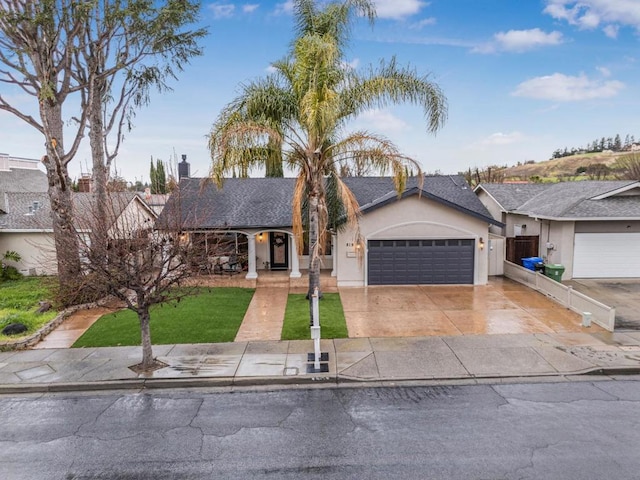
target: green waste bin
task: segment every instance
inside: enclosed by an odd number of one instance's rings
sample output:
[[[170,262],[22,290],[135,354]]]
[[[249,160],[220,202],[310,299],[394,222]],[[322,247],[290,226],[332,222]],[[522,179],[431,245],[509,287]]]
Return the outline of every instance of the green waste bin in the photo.
[[[558,282],[561,282],[562,276],[565,270],[564,266],[560,264],[545,264],[544,269],[544,275]]]

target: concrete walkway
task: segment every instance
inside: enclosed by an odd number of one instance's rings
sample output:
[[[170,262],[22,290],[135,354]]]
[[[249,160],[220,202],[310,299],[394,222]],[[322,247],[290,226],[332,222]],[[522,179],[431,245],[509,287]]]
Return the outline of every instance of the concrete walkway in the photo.
[[[147,374],[136,374],[129,367],[141,361],[141,347],[117,347],[70,349],[44,349],[0,353],[0,393],[36,392],[128,388],[297,384],[302,385],[322,383],[335,384],[350,382],[381,382],[385,385],[405,381],[472,383],[482,381],[504,381],[509,378],[535,377],[546,381],[571,380],[574,375],[593,374],[640,374],[640,332],[621,334],[601,332],[591,333],[524,334],[391,338],[368,338],[323,340],[321,349],[328,353],[328,373],[307,373],[308,353],[312,351],[312,341],[237,342],[222,344],[180,345],[154,345],[154,355],[168,366]]]
[[[101,307],[88,310],[80,310],[74,313],[67,318],[55,329],[46,336],[45,339],[36,344],[33,348],[38,349],[65,348],[70,348],[82,334],[102,316],[113,312],[115,308]]]
[[[237,333],[235,340],[237,342],[261,340],[280,340],[284,319],[289,289],[281,287],[257,287],[246,312],[242,323]]]

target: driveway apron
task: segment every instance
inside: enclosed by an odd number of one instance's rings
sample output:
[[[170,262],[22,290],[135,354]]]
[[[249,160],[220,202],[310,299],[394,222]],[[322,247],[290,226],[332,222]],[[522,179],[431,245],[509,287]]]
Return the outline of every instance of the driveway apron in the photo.
[[[640,280],[636,279],[620,278],[621,279],[611,278],[607,279],[576,279],[564,282],[563,283],[570,285],[576,290],[616,309],[615,329],[618,331],[623,330],[640,330]]]

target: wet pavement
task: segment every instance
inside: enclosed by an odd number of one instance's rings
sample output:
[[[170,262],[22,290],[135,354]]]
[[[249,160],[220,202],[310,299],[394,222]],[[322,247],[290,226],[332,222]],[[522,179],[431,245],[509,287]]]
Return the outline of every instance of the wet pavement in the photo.
[[[528,287],[507,279],[494,278],[485,286],[390,286],[339,289],[350,337],[394,337],[417,336],[517,334],[582,332],[580,316]],[[591,330],[604,331],[601,327],[594,325]]]
[[[636,279],[621,278],[621,279],[609,278],[611,279],[575,279],[562,282],[571,286],[576,290],[607,305],[614,307],[616,311],[615,330],[640,330],[640,281]]]
[[[80,334],[97,318],[110,310],[90,310],[76,313],[35,350],[0,353],[0,392],[44,391],[177,386],[336,383],[350,382],[449,381],[476,382],[486,379],[533,377],[569,377],[583,374],[640,373],[640,332],[611,333],[595,325],[583,327],[579,316],[537,292],[508,279],[494,279],[486,286],[442,286],[339,288],[351,338],[322,341],[322,351],[328,354],[325,373],[309,373],[309,354],[314,350],[311,340],[279,341],[287,294],[297,289],[259,287],[235,342],[221,344],[155,345],[153,354],[167,366],[147,374],[137,374],[129,368],[141,361],[141,347],[62,348],[70,338]]]
[[[618,333],[591,332],[587,333],[554,333],[388,338],[359,338],[323,340],[320,349],[328,354],[326,373],[308,373],[309,355],[314,349],[311,341],[272,341],[190,345],[158,345],[153,347],[154,355],[167,366],[148,374],[137,374],[129,368],[141,360],[141,347],[121,347],[62,349],[43,349],[0,353],[0,393],[34,392],[128,388],[150,388],[204,386],[286,385],[333,384],[356,382],[376,382],[386,384],[411,381],[476,383],[487,379],[496,380],[530,377],[572,379],[574,375],[640,373],[640,332]]]
[[[41,341],[32,348],[36,349],[67,348],[71,347],[82,334],[102,316],[113,312],[115,308],[100,307],[87,310],[80,310],[74,313],[67,318],[55,329],[51,332]]]

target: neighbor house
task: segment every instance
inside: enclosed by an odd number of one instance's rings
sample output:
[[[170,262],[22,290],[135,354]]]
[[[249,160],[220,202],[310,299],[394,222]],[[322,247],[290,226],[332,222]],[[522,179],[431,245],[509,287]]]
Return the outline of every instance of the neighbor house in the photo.
[[[323,262],[323,268],[330,269],[339,286],[410,284],[486,284],[488,275],[488,251],[485,247],[491,225],[503,226],[491,215],[461,176],[425,176],[423,183],[411,178],[401,196],[395,191],[393,180],[388,177],[352,177],[343,179],[355,195],[362,212],[359,223],[362,242],[357,242],[356,233],[351,227],[332,233]],[[246,279],[257,278],[264,269],[287,271],[290,277],[301,277],[300,269],[308,267],[308,246],[298,252],[292,231],[292,199],[296,180],[292,178],[268,178],[226,179],[221,189],[208,179],[183,178],[162,212],[157,223],[160,229],[169,222],[177,222],[192,240],[205,248],[223,232],[236,236],[239,255],[246,256]],[[215,251],[210,251],[209,263],[218,261]]]
[[[21,262],[8,262],[25,274],[56,274],[57,265],[46,174],[39,169],[39,161],[0,154],[0,256],[8,251],[14,251],[21,255]],[[137,193],[111,193],[107,210],[109,225],[108,235],[113,238],[125,229],[150,229],[158,215]],[[95,195],[93,193],[73,193],[74,213],[76,220],[76,229],[82,234],[90,233],[87,225],[91,220]],[[90,177],[85,176],[80,183],[85,185],[90,192]]]
[[[523,257],[540,256],[548,263],[561,264],[566,268],[563,279],[584,278],[640,277],[640,181],[577,181],[548,184],[481,184],[474,189],[478,197],[491,213],[502,222],[504,226],[492,226],[492,233],[504,236],[507,240],[506,259],[519,264]]]
[[[10,262],[24,274],[31,275],[48,275],[57,273],[57,264],[49,198],[46,192],[7,192],[3,194],[4,200],[3,210],[0,214],[0,252],[15,251],[22,257],[20,262]],[[157,217],[154,211],[135,193],[112,194],[108,211],[109,218],[108,235],[112,238],[122,234],[123,229],[132,230],[151,228]],[[73,197],[76,228],[80,235],[88,235],[91,231],[87,226],[92,218],[93,193],[74,193]]]

